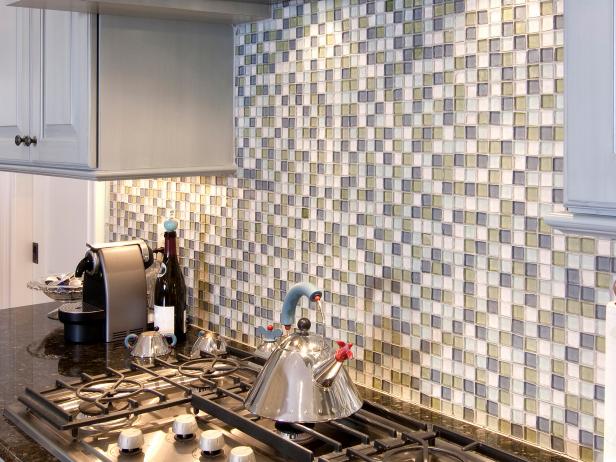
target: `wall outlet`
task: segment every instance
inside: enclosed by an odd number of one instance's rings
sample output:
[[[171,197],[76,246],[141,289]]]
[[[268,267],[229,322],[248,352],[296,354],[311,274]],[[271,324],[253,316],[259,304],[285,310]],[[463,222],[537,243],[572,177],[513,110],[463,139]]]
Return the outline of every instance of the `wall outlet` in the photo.
[[[39,264],[39,245],[37,242],[33,242],[32,245],[32,262],[35,264]]]

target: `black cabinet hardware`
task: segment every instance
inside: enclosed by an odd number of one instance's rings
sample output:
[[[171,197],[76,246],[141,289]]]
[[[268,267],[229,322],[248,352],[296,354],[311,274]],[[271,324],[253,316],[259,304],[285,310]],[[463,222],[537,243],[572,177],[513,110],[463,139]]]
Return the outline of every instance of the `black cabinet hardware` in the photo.
[[[23,143],[26,146],[30,146],[31,144],[36,145],[38,141],[36,136],[31,137],[27,135],[27,136],[23,137],[19,135],[15,135],[15,144],[18,146]]]

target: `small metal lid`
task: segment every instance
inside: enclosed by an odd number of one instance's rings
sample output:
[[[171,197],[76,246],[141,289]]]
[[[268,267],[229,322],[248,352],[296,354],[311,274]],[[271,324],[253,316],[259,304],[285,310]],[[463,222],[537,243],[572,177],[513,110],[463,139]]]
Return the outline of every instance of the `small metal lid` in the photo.
[[[323,336],[308,332],[311,326],[310,320],[306,318],[302,318],[297,322],[298,330],[294,333],[284,338],[280,344],[280,348],[289,351],[297,351],[304,355],[319,353],[325,350],[330,350],[323,337]]]
[[[157,337],[163,335],[157,331],[145,331],[140,334],[143,337]]]

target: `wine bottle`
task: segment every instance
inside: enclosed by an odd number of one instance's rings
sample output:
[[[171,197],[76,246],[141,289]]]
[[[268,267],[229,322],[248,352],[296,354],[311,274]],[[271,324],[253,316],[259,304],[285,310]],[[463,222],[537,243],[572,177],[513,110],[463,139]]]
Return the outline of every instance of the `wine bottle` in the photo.
[[[176,231],[178,224],[173,216],[164,222],[165,231],[164,236],[164,254],[160,269],[156,279],[154,295],[154,326],[162,333],[173,333],[179,341],[185,339],[187,326],[186,311],[186,288],[182,270],[179,264],[177,255]]]

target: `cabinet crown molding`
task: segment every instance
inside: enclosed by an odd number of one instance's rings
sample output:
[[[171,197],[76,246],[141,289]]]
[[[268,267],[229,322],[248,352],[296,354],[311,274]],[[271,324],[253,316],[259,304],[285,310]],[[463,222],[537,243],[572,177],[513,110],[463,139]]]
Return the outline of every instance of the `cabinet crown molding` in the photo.
[[[83,0],[79,1],[69,0],[19,0],[9,4],[10,6],[87,13],[162,19],[223,23],[234,24],[271,18],[271,0],[265,0],[154,0]]]

